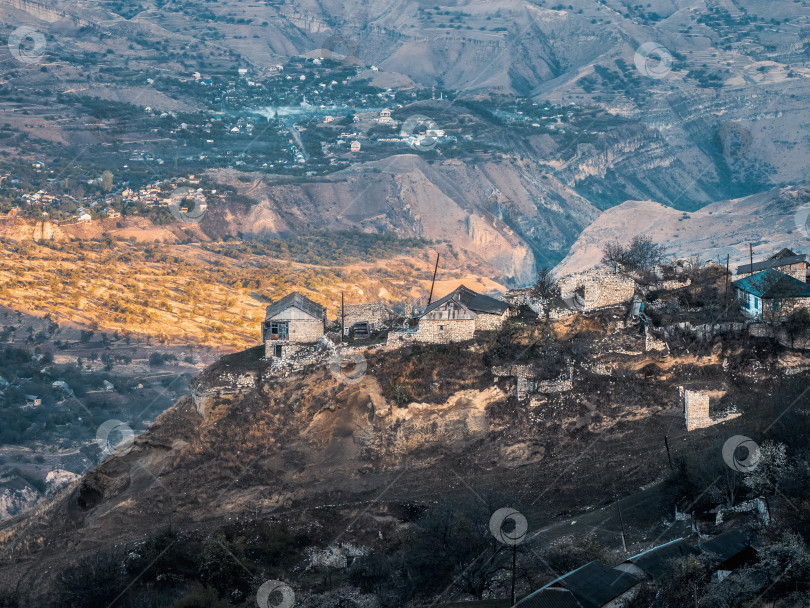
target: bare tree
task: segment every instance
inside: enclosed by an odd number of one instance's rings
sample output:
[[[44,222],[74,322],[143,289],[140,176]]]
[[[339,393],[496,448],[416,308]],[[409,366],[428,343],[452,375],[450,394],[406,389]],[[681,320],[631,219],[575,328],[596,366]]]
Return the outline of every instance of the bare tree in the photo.
[[[542,267],[539,272],[537,280],[530,291],[532,297],[542,300],[544,304],[545,321],[548,325],[550,318],[550,302],[555,296],[559,294],[559,286],[557,281],[552,274],[548,267]]]
[[[620,267],[626,263],[627,253],[626,249],[618,242],[610,242],[605,245],[603,251],[603,256],[601,260],[601,264],[611,267],[614,272],[618,271]]]
[[[606,243],[603,250],[602,264],[609,266],[615,271],[622,267],[632,270],[647,270],[662,262],[665,256],[665,249],[662,245],[655,243],[650,237],[636,235],[626,247],[617,242]]]
[[[649,237],[637,235],[631,241],[627,249],[626,254],[627,259],[626,263],[630,268],[640,270],[647,270],[661,263],[665,256],[665,251],[664,247],[656,243]]]

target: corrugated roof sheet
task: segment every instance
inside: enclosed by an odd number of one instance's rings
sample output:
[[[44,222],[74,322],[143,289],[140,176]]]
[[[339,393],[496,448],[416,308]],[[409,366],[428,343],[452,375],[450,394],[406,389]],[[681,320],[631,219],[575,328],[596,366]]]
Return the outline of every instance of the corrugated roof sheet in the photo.
[[[471,311],[477,313],[502,314],[510,307],[507,303],[492,297],[478,293],[462,285],[449,294],[431,303],[424,311],[421,316],[426,314],[439,307],[451,299],[455,299]]]
[[[291,307],[296,307],[313,317],[319,320],[325,319],[325,308],[296,291],[285,296],[279,300],[269,305],[266,310],[266,318],[270,318]]]
[[[670,573],[672,568],[671,564],[672,560],[691,555],[696,555],[700,552],[682,538],[680,538],[640,553],[625,561],[633,564],[653,578],[660,578]]]
[[[514,608],[584,608],[569,590],[562,588],[547,588],[546,587],[534,592],[516,604]]]
[[[746,292],[766,299],[790,297],[810,297],[810,285],[791,276],[774,269],[769,269],[732,282],[734,286]]]
[[[733,530],[721,534],[707,541],[700,543],[699,547],[704,553],[708,553],[719,558],[723,562],[742,553],[751,547],[748,535],[743,530]]]
[[[592,561],[556,579],[527,597],[516,605],[520,608],[548,608],[560,606],[579,606],[583,608],[598,608],[620,596],[640,582],[637,578],[628,573],[617,570],[597,561]],[[568,590],[570,595],[563,591]]]

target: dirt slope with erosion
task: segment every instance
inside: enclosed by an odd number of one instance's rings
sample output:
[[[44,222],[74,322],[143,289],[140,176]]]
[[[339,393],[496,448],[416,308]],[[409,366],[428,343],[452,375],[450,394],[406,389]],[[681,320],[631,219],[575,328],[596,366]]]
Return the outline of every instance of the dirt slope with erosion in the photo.
[[[182,399],[139,438],[130,453],[107,458],[97,469],[58,493],[50,502],[0,527],[0,585],[24,590],[43,602],[55,591],[54,574],[74,559],[117,543],[132,542],[169,525],[203,534],[221,523],[259,516],[315,528],[314,543],[324,547],[337,532],[344,541],[361,542],[376,530],[375,513],[384,512],[387,505],[420,503],[450,494],[496,490],[532,505],[531,519],[537,527],[563,513],[596,507],[615,493],[628,493],[664,475],[668,470],[662,437],[668,430],[674,458],[692,451],[722,436],[754,425],[780,361],[772,349],[759,347],[746,338],[702,345],[691,341],[668,357],[645,352],[636,328],[620,329],[618,317],[572,318],[557,328],[572,349],[574,391],[537,395],[521,403],[513,397],[514,379],[494,378],[486,361],[498,354],[492,343],[469,347],[415,347],[401,351],[369,350],[367,374],[356,384],[339,382],[324,363],[282,378],[253,349],[222,358],[196,380],[193,396]],[[722,426],[686,434],[677,399],[677,385],[722,388],[745,416]],[[557,373],[547,365],[556,346],[546,342],[537,329],[528,328],[519,340],[540,373]],[[603,497],[594,487],[611,489]]]

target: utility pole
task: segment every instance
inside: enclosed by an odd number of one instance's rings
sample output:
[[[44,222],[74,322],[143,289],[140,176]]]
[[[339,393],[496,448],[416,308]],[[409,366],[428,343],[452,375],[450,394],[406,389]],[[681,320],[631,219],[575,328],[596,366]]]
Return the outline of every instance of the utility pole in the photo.
[[[729,264],[730,254],[727,254],[726,272],[725,279],[725,309],[727,314],[728,308],[728,290],[729,268]]]
[[[513,543],[512,569],[511,592],[511,604],[513,607],[516,603],[515,583],[516,567],[516,549],[517,545]]]
[[[341,344],[344,340],[345,328],[345,316],[344,297],[344,293],[342,290],[341,295]]]
[[[753,254],[752,243],[749,243],[750,261],[749,273],[753,274]]]
[[[668,458],[668,459],[670,470],[673,470],[673,465],[670,452],[670,448],[668,442],[668,437],[665,433],[664,438],[665,446]]]
[[[429,306],[431,303],[437,274],[439,259],[439,254],[437,251],[437,257],[434,269],[433,277],[429,296],[427,304]]]
[[[620,522],[621,530],[621,535],[623,547],[624,552],[627,553],[627,549],[625,533],[623,518],[620,506],[620,501],[618,497],[616,499],[616,504]]]

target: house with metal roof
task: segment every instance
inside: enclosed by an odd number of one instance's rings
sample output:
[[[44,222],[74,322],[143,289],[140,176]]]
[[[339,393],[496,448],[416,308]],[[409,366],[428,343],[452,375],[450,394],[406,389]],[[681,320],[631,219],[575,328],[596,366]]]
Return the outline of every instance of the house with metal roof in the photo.
[[[803,282],[807,282],[808,266],[810,266],[810,261],[807,254],[798,254],[789,249],[785,248],[763,261],[742,265],[737,267],[736,272],[740,279],[762,271],[770,269],[774,269],[791,276]]]
[[[742,302],[743,310],[749,317],[757,319],[776,320],[785,317],[795,310],[801,308],[810,308],[810,285],[790,275],[773,268],[769,268],[760,272],[732,282],[737,292],[738,298]]]
[[[326,312],[324,307],[297,292],[294,292],[267,306],[265,320],[262,325],[262,341],[265,345],[265,356],[285,358],[289,356],[303,345],[317,342],[325,334]]]
[[[443,343],[458,342],[472,339],[476,331],[498,330],[509,315],[509,305],[503,301],[474,291],[462,285],[452,292],[430,304],[418,318],[418,329],[414,338],[421,342]]]
[[[593,561],[561,576],[524,598],[516,604],[516,608],[600,608],[620,605],[632,595],[634,587],[642,580],[638,577],[610,567],[598,561]]]

